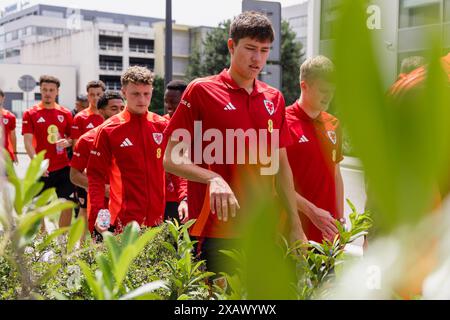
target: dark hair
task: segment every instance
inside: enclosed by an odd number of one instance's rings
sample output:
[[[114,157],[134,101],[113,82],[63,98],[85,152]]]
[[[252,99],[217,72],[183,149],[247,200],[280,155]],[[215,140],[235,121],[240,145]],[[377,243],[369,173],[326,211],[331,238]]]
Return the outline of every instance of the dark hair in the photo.
[[[264,15],[261,13],[253,11],[247,11],[242,13],[235,17],[230,27],[230,38],[237,44],[239,40],[247,37],[263,42],[268,40],[273,43],[274,39],[274,31],[271,22],[266,15]]]
[[[56,84],[57,88],[59,88],[61,83],[59,79],[53,76],[47,75],[42,75],[39,80],[39,84],[40,86],[44,83],[51,83]]]
[[[79,94],[76,99],[76,101],[83,102],[87,102],[88,100],[86,95],[84,94]]]
[[[102,88],[104,92],[106,89],[106,87],[103,81],[99,80],[89,81],[86,87],[86,91],[89,91],[90,88]]]
[[[187,87],[187,83],[185,81],[181,80],[171,80],[167,85],[166,89],[168,90],[172,90],[179,91],[182,93],[184,92]]]
[[[120,92],[114,91],[106,91],[102,97],[100,99],[97,104],[97,108],[99,109],[103,109],[104,108],[108,105],[109,101],[109,100],[118,99],[122,100],[123,102],[123,98]]]
[[[0,96],[5,97],[5,95],[2,89],[0,89]]]

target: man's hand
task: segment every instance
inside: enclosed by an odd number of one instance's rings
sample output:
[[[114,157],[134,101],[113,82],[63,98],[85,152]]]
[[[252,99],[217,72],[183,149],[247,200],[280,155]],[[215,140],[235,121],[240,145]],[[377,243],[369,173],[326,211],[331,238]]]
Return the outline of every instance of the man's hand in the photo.
[[[225,180],[221,177],[214,177],[208,181],[209,188],[210,192],[210,208],[213,214],[217,214],[218,219],[221,221],[227,222],[230,215],[234,218],[236,216],[236,212],[240,207],[238,202],[233,192],[230,187]]]
[[[111,185],[107,184],[105,186],[105,196],[106,198],[110,198],[110,186]]]
[[[335,237],[338,233],[338,230],[336,226],[336,221],[329,212],[320,208],[315,207],[308,215],[308,217],[313,223],[322,233],[325,239],[330,240],[328,241],[333,241]]]
[[[295,242],[299,241],[303,243],[308,243],[308,239],[307,239],[305,234],[303,231],[300,219],[297,215],[296,219],[293,220],[295,221],[291,221],[292,224],[290,234],[290,239],[291,243],[295,243]]]
[[[187,222],[189,218],[188,209],[188,205],[187,200],[182,200],[179,205],[178,208],[179,219],[181,223],[185,223]]]
[[[95,228],[101,235],[104,232],[108,231],[108,230],[110,226],[109,224],[107,227],[104,227],[100,226],[98,219],[97,219],[94,228],[95,226]]]
[[[59,148],[65,149],[72,146],[72,141],[68,139],[61,139],[56,142],[58,148]]]

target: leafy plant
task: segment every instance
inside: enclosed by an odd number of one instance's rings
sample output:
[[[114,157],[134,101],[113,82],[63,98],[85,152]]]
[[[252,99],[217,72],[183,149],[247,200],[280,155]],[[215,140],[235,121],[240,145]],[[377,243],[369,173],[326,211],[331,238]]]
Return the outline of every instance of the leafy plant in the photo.
[[[8,181],[13,185],[14,195],[13,199],[9,195],[9,187],[3,188],[3,199],[4,205],[0,210],[0,221],[4,230],[0,244],[0,256],[9,261],[12,267],[17,269],[21,284],[19,291],[19,298],[24,299],[29,299],[34,297],[33,291],[38,284],[40,282],[55,272],[59,265],[56,265],[39,279],[35,280],[27,269],[24,256],[26,247],[31,244],[38,234],[44,218],[58,215],[62,210],[73,208],[74,204],[67,201],[58,199],[53,188],[41,192],[45,183],[39,181],[40,178],[47,169],[48,165],[48,160],[44,160],[44,152],[41,152],[32,160],[23,179],[19,179],[15,171],[12,163],[8,156],[6,158],[6,170]],[[70,249],[73,249],[74,243],[78,241],[77,236],[79,232],[71,230],[70,243]],[[65,229],[52,237],[53,238],[69,229]],[[80,224],[75,222],[76,228],[79,228]]]
[[[299,299],[309,299],[325,295],[332,285],[337,273],[339,269],[346,259],[345,249],[346,245],[367,234],[372,225],[372,221],[368,212],[358,213],[354,205],[347,198],[347,202],[352,210],[352,212],[349,216],[351,227],[348,231],[338,220],[336,223],[339,233],[333,241],[325,240],[321,243],[310,241],[307,245],[297,243],[290,247],[285,239],[286,251],[286,256],[294,259],[297,263],[297,274],[298,278],[297,287],[297,291]]]
[[[131,291],[124,285],[124,281],[131,264],[136,257],[140,254],[149,241],[151,241],[160,230],[160,228],[152,228],[147,230],[139,237],[140,228],[136,222],[132,222],[125,227],[123,234],[120,235],[120,241],[111,234],[107,232],[103,234],[104,240],[106,247],[106,253],[96,255],[96,262],[99,268],[94,273],[88,265],[83,261],[79,259],[78,263],[85,277],[85,279],[95,299],[101,300],[130,299],[160,299],[159,295],[155,294],[154,291],[164,287],[163,281],[157,281],[145,284],[135,290]]]
[[[163,243],[165,247],[176,256],[175,260],[165,262],[172,272],[167,281],[167,285],[171,292],[170,299],[184,300],[204,298],[208,296],[208,286],[205,280],[215,274],[211,272],[205,272],[202,269],[206,261],[196,261],[193,256],[194,245],[198,242],[191,240],[189,235],[188,230],[196,221],[192,219],[182,226],[176,221],[167,221],[170,232],[175,240],[175,244],[168,242]]]

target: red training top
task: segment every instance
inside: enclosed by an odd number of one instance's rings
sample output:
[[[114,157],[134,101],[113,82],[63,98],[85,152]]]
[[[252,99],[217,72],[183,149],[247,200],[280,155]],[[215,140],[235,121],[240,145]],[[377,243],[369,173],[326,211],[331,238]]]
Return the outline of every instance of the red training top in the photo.
[[[126,108],[123,112],[110,118],[108,123],[100,128],[88,161],[87,172],[89,183],[90,208],[88,214],[92,231],[99,210],[104,209],[105,186],[109,175],[110,193],[109,209],[111,214],[111,224],[116,227],[116,232],[121,232],[123,226],[134,220],[141,225],[152,226],[160,224],[163,220],[165,206],[163,157],[165,149],[165,141],[163,137],[163,133],[168,121],[160,116],[150,112],[140,115],[131,114]]]

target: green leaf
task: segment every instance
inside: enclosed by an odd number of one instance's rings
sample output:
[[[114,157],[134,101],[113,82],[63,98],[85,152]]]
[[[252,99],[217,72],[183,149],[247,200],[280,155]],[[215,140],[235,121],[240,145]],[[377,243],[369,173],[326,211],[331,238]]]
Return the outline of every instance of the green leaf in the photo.
[[[135,237],[131,234],[128,239],[128,245],[123,250],[114,270],[114,276],[116,280],[115,286],[115,290],[118,290],[121,286],[124,279],[128,271],[129,267],[131,263],[140,253],[144,248],[149,241],[162,229],[160,228],[151,228],[146,231],[143,235],[133,241],[136,243],[129,242]],[[136,232],[138,228],[130,226],[129,230],[132,231],[132,227]]]
[[[193,219],[188,221],[184,224],[183,228],[187,230],[193,226],[193,225],[196,221],[196,219]]]
[[[38,183],[33,183],[28,189],[25,194],[23,201],[24,204],[27,205],[31,202],[34,197],[38,195],[41,190],[43,189],[44,185],[44,183],[42,182],[36,182]]]
[[[67,201],[58,200],[44,207],[38,208],[34,211],[20,218],[19,223],[18,229],[21,234],[26,234],[30,230],[45,217],[57,214],[66,209],[70,209],[74,207],[74,203]]]
[[[62,227],[64,228],[60,228],[54,231],[49,235],[47,236],[43,242],[38,245],[37,250],[40,251],[44,250],[47,246],[49,246],[54,239],[63,234],[69,230],[69,227]]]
[[[104,241],[108,249],[108,253],[112,262],[115,264],[117,263],[120,257],[121,252],[121,248],[117,241],[115,236],[110,233],[104,233],[103,236]]]
[[[175,255],[177,254],[176,250],[173,245],[167,242],[164,242],[161,244],[173,254]]]
[[[121,300],[144,299],[160,300],[161,298],[159,295],[152,293],[156,290],[160,289],[164,289],[168,290],[168,288],[165,282],[160,280],[158,280],[144,285],[128,293],[119,299]]]
[[[83,261],[78,259],[78,263],[85,277],[87,283],[92,293],[97,300],[102,300],[104,299],[104,295],[102,289],[100,285],[96,280],[91,270],[87,264]]]
[[[96,260],[98,264],[101,271],[102,271],[103,281],[107,287],[109,291],[113,291],[115,282],[113,276],[113,268],[111,264],[104,255],[100,255],[102,256],[98,256]]]
[[[85,231],[85,223],[84,218],[78,218],[76,221],[70,228],[67,245],[67,252],[72,252],[76,244],[81,238],[83,235]]]
[[[37,199],[35,203],[35,206],[38,207],[42,207],[48,204],[50,201],[55,200],[57,199],[57,195],[55,189],[56,188],[51,188],[44,190]]]
[[[40,152],[31,160],[25,175],[24,180],[25,188],[28,189],[29,185],[34,182],[38,180],[47,170],[49,164],[49,160],[44,160],[46,150],[44,150]]]

